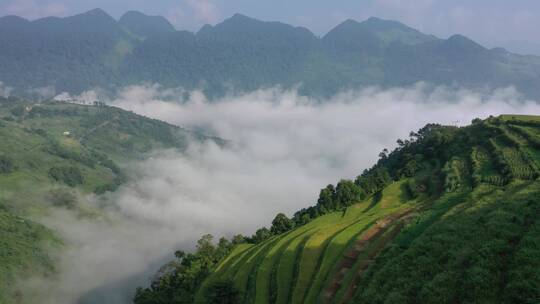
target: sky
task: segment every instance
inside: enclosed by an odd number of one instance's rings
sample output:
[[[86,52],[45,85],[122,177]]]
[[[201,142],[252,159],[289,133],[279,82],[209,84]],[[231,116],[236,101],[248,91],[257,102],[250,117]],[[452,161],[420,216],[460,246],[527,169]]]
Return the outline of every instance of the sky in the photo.
[[[534,0],[451,0],[336,0],[330,1],[318,0],[153,0],[10,0],[0,0],[0,15],[17,15],[32,19],[48,16],[68,16],[87,11],[94,8],[102,8],[117,19],[127,10],[137,10],[147,14],[164,16],[178,29],[195,31],[205,24],[215,24],[236,13],[241,13],[258,19],[270,21],[279,21],[308,28],[318,35],[323,35],[337,24],[349,18],[363,20],[371,16],[397,20],[425,32],[445,39],[455,33],[463,34],[489,47],[501,46],[518,53],[540,54],[540,1]]]

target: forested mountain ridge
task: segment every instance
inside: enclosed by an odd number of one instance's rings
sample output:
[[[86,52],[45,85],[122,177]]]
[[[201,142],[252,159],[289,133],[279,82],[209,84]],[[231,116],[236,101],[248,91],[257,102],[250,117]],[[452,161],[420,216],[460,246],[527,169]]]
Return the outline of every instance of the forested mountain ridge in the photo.
[[[298,211],[292,218],[278,213],[269,229],[262,227],[251,238],[239,235],[230,240],[221,238],[216,245],[209,234],[201,238],[194,253],[175,252],[176,259],[168,265],[150,287],[138,289],[135,299],[136,304],[173,303],[481,303],[535,303],[540,297],[540,169],[540,116],[505,115],[484,120],[476,119],[467,128],[432,124],[410,134],[410,138],[398,141],[398,148],[391,152],[384,150],[377,164],[357,177],[354,181],[346,180],[323,188],[315,205]]]
[[[144,82],[156,82],[166,86],[202,89],[210,96],[220,96],[230,90],[249,91],[264,87],[280,86],[286,88],[299,86],[300,93],[313,96],[328,96],[344,90],[373,85],[385,87],[408,85],[423,81],[437,85],[460,86],[470,88],[493,88],[514,86],[528,97],[540,97],[540,90],[537,85],[540,79],[540,58],[513,54],[500,49],[487,49],[465,37],[457,35],[444,39],[424,34],[399,22],[374,18],[361,22],[347,20],[319,39],[307,29],[276,22],[264,22],[238,14],[214,26],[206,25],[196,33],[175,30],[165,18],[130,11],[117,21],[101,10],[97,9],[83,14],[65,18],[50,17],[32,21],[13,16],[0,17],[0,80],[18,95],[52,95],[63,92],[77,93],[97,87],[114,90],[122,86]]]
[[[148,16],[136,11],[129,11],[122,16],[117,22],[131,33],[136,35],[142,39],[152,36],[161,34],[166,33],[174,32],[175,28],[162,16]]]
[[[58,269],[54,253],[65,245],[58,234],[37,222],[53,208],[67,209],[83,218],[92,218],[101,216],[99,208],[88,203],[85,198],[90,195],[100,195],[114,190],[129,180],[127,168],[132,162],[147,158],[153,149],[174,149],[181,152],[186,148],[189,140],[201,141],[212,140],[222,144],[221,140],[209,137],[113,107],[98,103],[91,105],[83,105],[52,101],[38,103],[14,98],[0,98],[0,187],[0,303],[23,303],[25,293],[17,290],[19,280],[34,276],[48,276],[53,279]]]

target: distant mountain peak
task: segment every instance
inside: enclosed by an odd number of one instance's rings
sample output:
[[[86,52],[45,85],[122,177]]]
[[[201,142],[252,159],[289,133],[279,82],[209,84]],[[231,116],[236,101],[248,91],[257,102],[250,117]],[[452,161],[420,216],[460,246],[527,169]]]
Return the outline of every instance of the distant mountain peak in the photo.
[[[105,22],[110,24],[115,23],[116,23],[116,20],[103,10],[99,8],[97,8],[80,14],[69,17],[64,18],[60,18],[58,19],[67,20],[78,20],[88,22],[94,22],[100,25],[100,26],[104,25],[99,23]]]
[[[253,18],[252,18],[240,13],[236,13],[229,18],[231,20],[257,20]]]
[[[213,26],[209,24],[204,24],[206,25],[203,25],[197,33],[198,34],[196,35],[201,34],[207,33],[212,31],[213,27]]]
[[[233,24],[234,25],[239,24],[244,25],[250,23],[264,23],[264,22],[247,16],[239,13],[237,13],[232,16],[226,19],[222,22],[216,26]]]
[[[455,34],[448,38],[445,42],[445,44],[450,46],[473,51],[475,50],[479,51],[480,50],[485,50],[485,48],[479,44],[465,36],[459,34]]]
[[[21,17],[12,15],[8,15],[6,16],[0,17],[0,24],[3,28],[8,29],[8,28],[24,26],[31,23],[30,22],[30,21]]]
[[[137,16],[146,17],[147,15],[139,11],[134,10],[130,10],[123,14],[123,16],[119,19],[122,20],[124,18],[131,16]]]
[[[335,26],[333,30],[331,31],[342,28],[354,27],[358,27],[360,24],[361,23],[353,19],[348,19]]]
[[[93,9],[84,13],[75,16],[88,16],[104,18],[112,18],[109,14],[102,9],[100,8],[97,8]]]
[[[0,16],[0,20],[6,20],[14,22],[29,22],[28,20],[22,17],[14,15],[6,15],[1,17]]]
[[[341,26],[359,26],[361,23],[356,20],[352,19],[348,18],[350,19],[348,19],[344,21],[340,24],[339,23],[338,27]]]
[[[463,35],[459,34],[454,34],[448,38],[448,41],[461,42],[473,42],[474,44],[474,41],[473,41],[467,37]]]
[[[109,16],[108,15],[103,9],[99,8],[95,8],[95,9],[90,10],[85,13],[86,14],[88,14],[93,15],[91,14],[98,15],[105,15]]]
[[[385,19],[373,16],[372,16],[362,22],[373,23],[378,23],[397,24],[403,25],[403,24],[397,21],[393,20]]]
[[[435,39],[435,37],[428,35],[422,33],[397,21],[383,19],[375,17],[371,17],[366,20],[359,22],[353,19],[349,19],[343,22],[330,31],[325,37],[329,39],[347,40],[354,36],[358,39],[363,39],[366,43],[368,42],[383,45],[390,45],[391,43],[398,42],[405,44],[412,45]],[[343,40],[347,45],[351,44]]]
[[[139,36],[143,37],[147,37],[163,33],[167,33],[174,32],[175,29],[169,21],[165,18],[161,16],[150,16],[138,11],[128,11],[119,19],[118,23],[128,30],[132,33]]]

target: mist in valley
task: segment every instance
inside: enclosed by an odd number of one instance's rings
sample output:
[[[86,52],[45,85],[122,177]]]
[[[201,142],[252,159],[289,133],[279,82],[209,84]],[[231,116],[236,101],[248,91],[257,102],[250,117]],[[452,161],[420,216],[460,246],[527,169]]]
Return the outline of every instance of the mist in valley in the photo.
[[[238,95],[231,94],[218,100],[209,100],[200,92],[165,88],[159,85],[145,85],[125,87],[108,99],[107,103],[139,114],[226,139],[228,143],[223,146],[210,141],[191,141],[186,151],[156,150],[145,161],[129,164],[130,180],[119,189],[102,197],[86,197],[86,203],[103,211],[100,218],[81,218],[71,211],[55,210],[41,221],[56,231],[65,240],[66,246],[59,255],[58,278],[34,278],[20,283],[24,290],[32,290],[29,299],[41,299],[40,303],[72,303],[83,300],[104,303],[128,303],[137,285],[147,284],[160,265],[173,257],[175,249],[192,250],[197,239],[204,234],[229,237],[239,233],[251,236],[258,227],[268,226],[276,213],[282,212],[290,216],[297,210],[315,204],[320,188],[344,178],[353,179],[376,162],[379,152],[385,148],[394,149],[397,138],[406,138],[410,132],[430,123],[466,125],[474,118],[501,114],[540,113],[540,103],[523,99],[514,88],[505,88],[484,92],[428,86],[421,83],[411,87],[389,89],[369,88],[341,93],[327,100],[319,100],[301,96],[294,90],[267,89]],[[63,94],[59,97],[90,101],[103,93],[90,91],[76,97]]]

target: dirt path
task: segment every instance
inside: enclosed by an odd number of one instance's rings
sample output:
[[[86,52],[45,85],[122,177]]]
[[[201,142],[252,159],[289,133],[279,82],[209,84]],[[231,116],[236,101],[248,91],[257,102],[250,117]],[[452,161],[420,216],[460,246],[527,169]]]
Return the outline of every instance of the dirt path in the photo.
[[[112,122],[112,121],[117,118],[113,118],[113,119],[106,121],[94,127],[87,131],[84,135],[79,138],[79,142],[81,142],[85,140],[88,136],[98,129],[106,126]]]
[[[323,293],[323,300],[327,303],[334,303],[335,297],[337,293],[341,288],[343,281],[348,273],[356,263],[361,254],[366,254],[365,259],[358,265],[358,269],[348,287],[345,295],[340,303],[344,303],[351,299],[360,281],[361,276],[367,267],[371,264],[373,259],[379,254],[389,241],[395,237],[403,227],[405,223],[403,219],[413,211],[411,210],[403,212],[398,212],[376,222],[375,224],[362,234],[356,244],[344,253],[342,259],[338,262],[337,271],[326,289]],[[368,248],[371,242],[380,238],[389,229],[393,229],[388,236],[374,248],[368,251]]]

